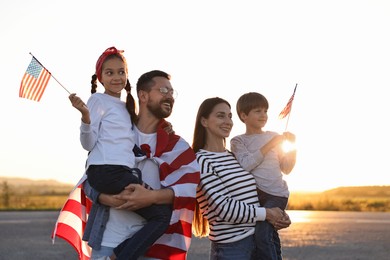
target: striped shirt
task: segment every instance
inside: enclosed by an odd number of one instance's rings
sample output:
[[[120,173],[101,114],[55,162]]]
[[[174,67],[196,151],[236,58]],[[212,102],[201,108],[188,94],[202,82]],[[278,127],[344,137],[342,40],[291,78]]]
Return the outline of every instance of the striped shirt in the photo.
[[[200,149],[196,154],[198,163],[200,165],[201,179],[197,189],[197,199],[203,216],[208,220],[210,227],[209,239],[214,242],[223,243],[229,243],[237,241],[254,234],[255,222],[265,220],[266,213],[265,208],[261,208],[258,200],[255,180],[250,173],[242,169],[232,153],[228,151],[216,153]]]

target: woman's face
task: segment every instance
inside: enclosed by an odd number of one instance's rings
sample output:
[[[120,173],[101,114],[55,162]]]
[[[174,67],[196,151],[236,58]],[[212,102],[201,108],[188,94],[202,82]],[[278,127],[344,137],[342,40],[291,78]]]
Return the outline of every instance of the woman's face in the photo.
[[[232,115],[230,107],[225,103],[220,103],[214,107],[211,113],[208,118],[202,118],[202,124],[205,128],[207,133],[207,138],[221,138],[221,139],[229,137],[231,131],[233,126]]]

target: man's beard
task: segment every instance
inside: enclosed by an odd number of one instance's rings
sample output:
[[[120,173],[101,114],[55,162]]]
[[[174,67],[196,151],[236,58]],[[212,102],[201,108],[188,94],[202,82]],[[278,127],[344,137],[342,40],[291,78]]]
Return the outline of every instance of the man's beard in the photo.
[[[148,102],[147,107],[148,109],[156,118],[161,119],[169,117],[171,115],[173,106],[173,102],[171,101],[169,101],[171,108],[168,112],[165,108],[164,110],[161,106],[165,102],[169,100],[163,100],[158,103]]]

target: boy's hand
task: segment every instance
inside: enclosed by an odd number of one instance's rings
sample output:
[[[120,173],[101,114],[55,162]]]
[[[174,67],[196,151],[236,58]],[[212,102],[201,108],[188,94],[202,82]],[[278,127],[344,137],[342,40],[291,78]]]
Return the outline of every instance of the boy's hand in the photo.
[[[283,135],[285,139],[286,140],[292,143],[294,143],[296,138],[296,137],[293,133],[289,132],[284,132]]]

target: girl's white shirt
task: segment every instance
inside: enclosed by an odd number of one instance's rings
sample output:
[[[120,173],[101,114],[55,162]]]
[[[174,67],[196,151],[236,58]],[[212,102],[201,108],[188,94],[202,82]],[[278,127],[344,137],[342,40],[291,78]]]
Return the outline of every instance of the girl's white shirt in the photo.
[[[90,152],[88,156],[86,168],[90,165],[100,165],[104,164],[123,165],[133,168],[135,165],[135,157],[132,150],[135,143],[135,137],[130,116],[126,108],[126,104],[118,98],[102,93],[94,93],[89,99],[87,103],[90,112],[91,124],[84,124],[82,121],[80,128],[80,140],[84,149]]]

